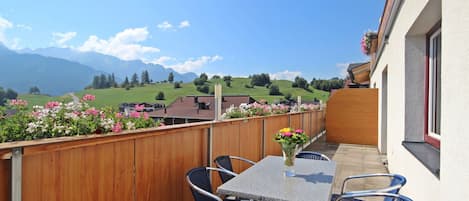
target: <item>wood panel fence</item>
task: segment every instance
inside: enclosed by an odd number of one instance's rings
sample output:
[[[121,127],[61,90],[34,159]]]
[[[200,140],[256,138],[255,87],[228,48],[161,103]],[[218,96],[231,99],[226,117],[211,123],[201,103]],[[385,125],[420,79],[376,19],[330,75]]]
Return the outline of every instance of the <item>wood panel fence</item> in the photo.
[[[321,132],[324,125],[323,118],[325,111],[309,112],[215,122],[195,123],[147,129],[119,134],[79,136],[0,144],[0,201],[13,200],[14,184],[20,182],[20,189],[21,200],[28,201],[113,201],[117,200],[134,201],[166,201],[170,200],[187,201],[193,200],[188,186],[185,180],[185,175],[187,171],[195,167],[210,165],[214,167],[213,160],[218,155],[235,155],[244,157],[254,161],[258,161],[267,155],[281,155],[280,146],[273,141],[273,134],[283,127],[303,128],[309,135],[313,137]],[[16,180],[12,176],[12,161],[11,157],[13,150],[21,150],[21,180]],[[249,167],[236,162],[233,167],[237,170],[243,170]],[[218,176],[214,176],[214,184],[219,184]]]
[[[342,89],[338,90],[332,95],[327,103],[326,122],[327,138],[327,142],[371,145],[377,145],[378,139],[378,89],[364,89]]]

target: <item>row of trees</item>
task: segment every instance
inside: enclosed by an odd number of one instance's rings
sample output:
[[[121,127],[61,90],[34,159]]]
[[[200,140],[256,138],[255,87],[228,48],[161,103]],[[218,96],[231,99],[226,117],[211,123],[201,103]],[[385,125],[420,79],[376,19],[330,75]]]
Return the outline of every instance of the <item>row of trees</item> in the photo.
[[[101,89],[113,87],[118,87],[118,85],[115,79],[115,78],[114,74],[109,75],[103,74],[99,75],[97,75],[93,77],[93,81],[92,82],[90,87],[88,88]]]
[[[337,77],[333,77],[335,78],[327,79],[319,79],[313,78],[313,80],[311,82],[311,86],[314,88],[326,91],[330,91],[334,89],[338,89],[343,88],[345,80]]]
[[[18,93],[12,89],[9,88],[5,90],[4,89],[3,87],[0,87],[0,106],[4,106],[7,101],[7,100],[16,99],[18,97]]]

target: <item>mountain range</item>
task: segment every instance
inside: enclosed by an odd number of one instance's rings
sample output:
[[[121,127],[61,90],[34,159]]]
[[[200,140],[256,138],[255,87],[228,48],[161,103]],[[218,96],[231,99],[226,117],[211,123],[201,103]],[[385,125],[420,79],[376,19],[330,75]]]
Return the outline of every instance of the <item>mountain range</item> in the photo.
[[[173,73],[175,81],[180,81],[187,82],[191,81],[198,76],[194,73],[187,73],[181,74],[169,68],[164,68],[164,66],[157,64],[145,63],[139,60],[133,60],[127,61],[119,59],[119,58],[95,52],[83,52],[68,48],[48,47],[50,48],[39,48],[34,50],[28,49],[23,49],[18,52],[22,53],[26,53],[42,55],[42,56],[58,58],[76,62],[89,66],[96,70],[114,74],[119,78],[123,80],[126,76],[130,79],[132,74],[136,73],[140,76],[141,72],[145,70],[149,71],[150,79],[156,81],[162,81],[167,79],[170,72]]]
[[[53,95],[61,95],[65,93],[77,91],[81,90],[91,83],[93,76],[101,74],[109,74],[114,73],[117,80],[124,80],[126,76],[130,78],[135,72],[139,77],[144,69],[149,72],[150,78],[154,81],[159,81],[166,80],[172,71],[175,81],[190,82],[198,76],[194,73],[186,73],[182,74],[158,64],[147,64],[139,60],[125,61],[115,57],[93,52],[82,52],[67,48],[58,48],[54,47],[37,49],[33,50],[29,49],[24,49],[16,51],[11,50],[0,43],[0,86],[6,88],[11,88],[21,93],[27,93],[30,87],[35,86],[39,87],[41,93]]]

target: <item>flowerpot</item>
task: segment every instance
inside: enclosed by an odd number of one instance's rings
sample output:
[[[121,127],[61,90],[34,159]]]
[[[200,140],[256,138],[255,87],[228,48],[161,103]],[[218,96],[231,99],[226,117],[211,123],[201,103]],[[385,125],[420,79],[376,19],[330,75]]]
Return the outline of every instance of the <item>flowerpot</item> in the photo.
[[[284,143],[286,144],[282,144],[282,148],[284,163],[284,175],[287,177],[291,177],[295,176],[294,164],[296,156],[297,144],[288,144]]]

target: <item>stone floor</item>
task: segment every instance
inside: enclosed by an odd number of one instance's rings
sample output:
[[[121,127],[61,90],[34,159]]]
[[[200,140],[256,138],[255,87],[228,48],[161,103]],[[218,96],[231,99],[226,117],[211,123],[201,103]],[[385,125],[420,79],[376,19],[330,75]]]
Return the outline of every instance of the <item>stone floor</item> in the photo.
[[[365,145],[345,144],[336,144],[326,143],[325,136],[322,137],[304,149],[307,150],[320,152],[326,155],[337,163],[336,175],[333,188],[333,193],[340,193],[341,186],[343,181],[347,176],[363,174],[378,173],[388,173],[387,168],[383,165],[382,158],[379,154],[377,147]],[[347,182],[346,190],[360,190],[381,188],[386,187],[390,180],[386,178],[374,178],[372,179],[360,179],[359,181]]]

